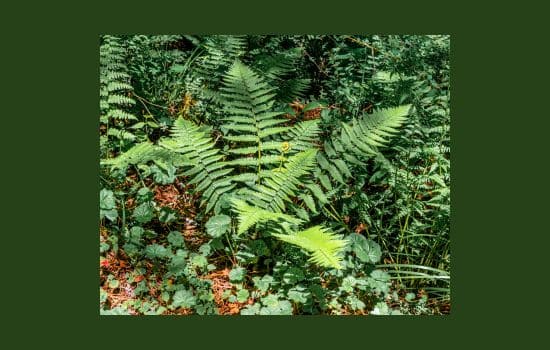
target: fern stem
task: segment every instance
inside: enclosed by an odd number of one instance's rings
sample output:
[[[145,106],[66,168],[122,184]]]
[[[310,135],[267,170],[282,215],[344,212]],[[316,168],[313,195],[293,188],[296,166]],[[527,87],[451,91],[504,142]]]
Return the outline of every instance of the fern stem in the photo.
[[[262,142],[258,141],[258,165],[257,174],[258,184],[259,186],[261,181],[260,181],[261,163],[261,143]]]
[[[138,95],[134,92],[131,93],[140,100],[140,101],[144,106],[148,112],[148,113],[152,115],[148,108],[147,107],[143,102],[146,102],[151,105],[157,107],[167,110],[168,108],[169,107],[162,106],[154,103]]]
[[[328,215],[337,221],[339,221],[339,219],[331,212],[325,207],[323,207],[323,209],[327,215]]]
[[[227,231],[225,234],[226,239],[228,243],[228,245],[231,251],[232,257],[230,259],[233,265],[237,265],[237,261],[235,257],[235,250],[234,250],[230,240]]]
[[[144,182],[142,177],[139,171],[139,170],[135,164],[134,167],[134,168],[136,172],[137,173],[140,180],[143,186],[143,187],[147,187],[148,188]]]
[[[328,204],[338,219],[338,221],[343,221],[342,219],[335,208],[333,206],[331,203],[328,203]]]

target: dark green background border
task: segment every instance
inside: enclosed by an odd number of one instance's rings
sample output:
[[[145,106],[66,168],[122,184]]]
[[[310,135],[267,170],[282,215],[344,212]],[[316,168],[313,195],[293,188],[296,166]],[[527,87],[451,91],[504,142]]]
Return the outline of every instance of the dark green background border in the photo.
[[[4,145],[4,203],[10,208],[3,220],[2,258],[5,272],[2,281],[4,316],[10,320],[3,332],[22,345],[32,341],[42,345],[85,345],[115,347],[190,346],[189,342],[202,346],[249,345],[262,348],[266,345],[303,343],[307,348],[341,346],[351,342],[365,348],[377,346],[436,347],[475,345],[481,339],[506,345],[527,345],[543,327],[524,319],[546,302],[533,266],[545,266],[542,238],[527,238],[529,234],[541,232],[529,217],[542,214],[545,206],[531,208],[529,194],[546,197],[541,185],[548,173],[536,168],[545,158],[535,158],[534,151],[543,148],[545,125],[535,107],[548,89],[535,87],[526,79],[540,76],[549,59],[542,52],[546,42],[534,35],[544,32],[545,11],[526,4],[521,8],[503,4],[446,6],[440,1],[362,3],[338,0],[329,4],[282,1],[276,3],[242,2],[200,4],[158,2],[141,5],[134,1],[124,5],[111,2],[65,5],[39,4],[4,10],[4,17],[14,20],[4,30],[3,68],[8,79],[2,82],[9,94],[3,100],[2,140]],[[452,60],[452,243],[453,255],[451,316],[435,317],[306,317],[250,318],[196,317],[99,317],[98,312],[97,264],[98,158],[97,125],[98,106],[98,35],[102,33],[386,33],[451,34]]]

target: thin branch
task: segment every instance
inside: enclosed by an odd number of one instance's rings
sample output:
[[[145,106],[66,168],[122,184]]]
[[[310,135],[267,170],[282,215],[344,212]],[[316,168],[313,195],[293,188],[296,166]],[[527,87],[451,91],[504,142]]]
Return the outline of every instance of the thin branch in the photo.
[[[374,47],[367,43],[354,38],[350,36],[345,36],[345,38],[358,44],[369,48],[371,49],[372,55],[374,55],[374,51],[376,51],[380,52],[380,50]]]
[[[133,95],[139,99],[142,103],[145,102],[146,102],[151,105],[154,106],[165,109],[168,109],[168,107],[159,105],[152,102],[138,95],[134,92],[132,92]],[[144,105],[148,112],[151,114],[150,112],[145,105]]]

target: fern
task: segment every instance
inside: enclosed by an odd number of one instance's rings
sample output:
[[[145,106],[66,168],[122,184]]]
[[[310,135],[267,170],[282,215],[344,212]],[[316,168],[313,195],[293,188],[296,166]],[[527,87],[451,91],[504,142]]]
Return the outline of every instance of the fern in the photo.
[[[261,172],[262,183],[258,185],[252,185],[248,192],[259,206],[266,209],[274,211],[281,212],[286,209],[285,202],[291,202],[291,198],[296,196],[299,191],[299,187],[303,182],[303,176],[310,174],[313,169],[315,162],[316,149],[310,149],[291,156],[284,162],[284,166],[267,171]]]
[[[109,118],[130,120],[128,119],[137,119],[135,116],[126,110],[127,107],[135,105],[135,101],[131,98],[125,95],[134,89],[129,83],[130,79],[125,62],[126,58],[125,54],[126,50],[123,44],[119,38],[114,36],[106,35],[103,38],[104,42],[100,47],[100,95],[101,121],[106,123]]]
[[[257,169],[256,173],[260,174],[263,164],[275,164],[279,162],[277,156],[266,156],[261,153],[266,150],[274,150],[281,147],[277,143],[272,141],[274,137],[279,136],[290,128],[279,126],[287,120],[283,118],[275,118],[282,113],[272,111],[274,93],[265,81],[249,68],[237,60],[231,67],[224,78],[224,85],[221,89],[224,103],[224,110],[227,115],[223,118],[222,130],[226,130],[224,138],[235,145],[230,152],[234,154],[256,154],[256,157],[237,158],[231,162],[235,165],[246,166],[253,166]]]
[[[202,44],[205,54],[198,59],[195,71],[206,83],[208,88],[212,89],[217,87],[222,77],[235,60],[243,55],[246,44],[246,37],[242,36],[222,35],[207,36]],[[210,90],[212,96],[217,96],[216,93]]]
[[[312,173],[316,150],[308,146],[315,138],[319,130],[316,121],[300,123],[293,128],[280,125],[288,121],[280,116],[280,112],[272,111],[274,100],[274,93],[263,78],[239,61],[235,61],[223,78],[222,94],[225,116],[222,120],[221,128],[224,133],[223,137],[229,144],[227,151],[228,159],[222,160],[224,156],[216,149],[209,136],[193,123],[180,118],[175,123],[171,138],[162,142],[163,146],[186,156],[190,160],[186,166],[192,167],[183,174],[192,177],[190,184],[196,184],[196,191],[203,191],[202,204],[207,203],[206,213],[213,209],[223,194],[231,194],[235,188],[242,191],[249,196],[248,200],[265,209],[280,212],[285,210],[285,203],[298,195],[303,176]],[[285,140],[296,140],[288,142],[294,146],[285,151]],[[241,169],[237,175],[229,175],[237,167]],[[288,159],[283,155],[288,151]]]
[[[289,142],[290,149],[289,149],[288,153],[291,154],[309,149],[313,147],[318,140],[319,135],[320,131],[319,124],[319,120],[308,120],[310,121],[305,121],[295,124],[294,127],[287,132],[283,135],[283,139]]]
[[[409,113],[411,105],[398,106],[400,107],[383,109],[376,111],[372,114],[364,114],[358,119],[353,118],[351,124],[342,123],[342,129],[340,135],[336,135],[324,143],[324,152],[318,154],[317,159],[320,169],[317,173],[317,177],[326,189],[330,190],[332,187],[327,180],[329,176],[334,182],[345,184],[347,179],[352,176],[352,169],[353,165],[362,165],[368,159],[379,154],[379,148],[385,146],[388,142],[390,137],[397,132],[397,128],[401,126]]]
[[[248,205],[245,201],[238,199],[232,199],[233,210],[238,214],[238,222],[239,220],[238,231],[239,235],[247,231],[251,227],[259,223],[264,223],[269,221],[282,222],[283,227],[284,226],[289,223],[294,225],[298,225],[302,223],[302,220],[293,217],[282,213],[278,213],[258,208]]]
[[[303,51],[299,48],[294,48],[270,55],[262,55],[256,58],[254,68],[262,74],[268,81],[272,85],[277,86],[276,100],[285,103],[291,102],[297,98],[304,98],[306,92],[309,87],[310,79],[298,78],[291,76],[295,72],[298,61],[302,58]]]
[[[210,211],[216,203],[220,196],[224,193],[235,187],[230,178],[225,177],[234,170],[225,162],[221,162],[223,155],[220,154],[214,143],[206,132],[191,122],[179,117],[174,124],[172,131],[172,136],[170,139],[161,141],[161,145],[172,151],[176,152],[184,156],[188,160],[183,164],[189,169],[182,174],[193,178],[188,184],[196,184],[196,191],[202,192],[202,205],[208,201],[206,212]]]
[[[130,108],[135,105],[135,101],[128,95],[133,89],[130,83],[130,77],[125,63],[126,57],[126,49],[120,38],[114,36],[104,35],[100,47],[100,122],[106,125],[107,129],[107,138],[111,136],[122,141],[134,141],[137,137],[129,131],[125,130],[126,122],[130,120],[137,120],[136,116],[130,112]]]
[[[337,236],[321,226],[315,226],[299,232],[293,232],[290,226],[296,226],[302,223],[303,221],[292,216],[263,209],[251,206],[242,200],[232,199],[233,210],[237,213],[239,223],[238,234],[242,234],[255,225],[259,223],[274,222],[280,225],[286,233],[281,233],[277,230],[269,230],[269,234],[283,241],[297,246],[309,252],[311,255],[310,261],[320,266],[332,268],[341,269],[341,255],[348,241],[337,238]]]
[[[143,142],[134,146],[125,152],[121,153],[118,157],[102,160],[100,165],[109,165],[113,169],[125,169],[129,166],[132,165],[144,164],[150,161],[156,161],[154,162],[163,161],[168,162],[173,160],[172,154],[166,150],[149,142]]]
[[[372,114],[367,114],[358,120],[354,119],[351,126],[347,124],[342,124],[343,128],[340,140],[346,149],[361,157],[368,156],[372,156],[377,154],[377,148],[385,145],[388,141],[388,137],[395,133],[404,121],[410,110],[410,105],[399,106],[399,107],[383,109],[376,111]]]
[[[327,229],[320,226],[314,226],[305,230],[297,232],[293,234],[272,234],[277,238],[286,242],[297,246],[307,251],[311,254],[310,261],[321,266],[328,267],[332,267],[338,269],[342,268],[341,262],[342,260],[341,253],[347,244],[346,240],[339,239],[334,233],[332,233]]]

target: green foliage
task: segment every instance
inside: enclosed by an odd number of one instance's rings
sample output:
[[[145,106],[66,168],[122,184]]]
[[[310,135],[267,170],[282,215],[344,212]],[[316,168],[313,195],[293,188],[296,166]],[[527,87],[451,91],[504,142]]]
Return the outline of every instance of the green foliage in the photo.
[[[283,167],[273,169],[268,171],[260,172],[260,176],[263,181],[258,185],[252,185],[250,190],[246,192],[254,198],[253,201],[261,207],[275,211],[283,211],[286,209],[285,202],[290,202],[292,197],[298,196],[298,186],[304,183],[302,179],[312,171],[315,161],[316,149],[309,149],[309,150],[301,152],[287,158]]]
[[[126,61],[126,47],[119,37],[107,35],[102,38],[103,42],[100,46],[100,105],[102,114],[99,121],[106,123],[110,117],[114,119],[135,120],[138,118],[124,110],[128,106],[134,105],[135,101],[124,94],[133,90],[125,61]]]
[[[290,225],[299,225],[302,220],[281,213],[255,208],[248,205],[243,201],[239,200],[233,200],[234,209],[238,214],[239,225],[238,232],[240,234],[244,232],[254,225],[271,221],[278,222],[287,234],[281,234],[274,230],[270,233],[281,240],[299,247],[311,253],[310,261],[321,266],[339,269],[341,268],[339,255],[345,246],[347,241],[336,238],[336,236],[320,226],[315,226],[303,231],[295,232],[291,232]]]
[[[234,210],[238,215],[238,219],[239,223],[237,232],[239,235],[245,232],[250,228],[259,223],[264,223],[269,221],[280,222],[282,227],[288,227],[289,224],[299,225],[303,221],[301,220],[286,214],[265,210],[248,205],[245,201],[237,199],[233,199],[232,202]]]
[[[272,111],[274,94],[268,83],[260,77],[244,64],[236,61],[230,68],[224,78],[224,85],[221,89],[224,103],[224,109],[226,116],[222,119],[225,123],[221,127],[228,132],[223,136],[228,141],[248,144],[253,143],[258,148],[251,152],[247,149],[247,153],[262,152],[262,142],[274,135],[280,134],[288,130],[288,128],[278,126],[286,121],[284,118],[274,118],[282,113]],[[233,153],[244,153],[239,150]]]
[[[191,291],[185,290],[180,290],[176,291],[173,297],[173,301],[171,305],[171,307],[176,308],[181,307],[188,308],[194,306],[196,303],[196,298]]]
[[[206,132],[189,121],[180,118],[175,121],[172,131],[172,138],[163,142],[162,145],[168,149],[184,156],[185,161],[181,164],[190,169],[183,173],[184,176],[194,176],[189,184],[196,184],[196,191],[202,192],[203,204],[208,201],[207,212],[212,209],[221,195],[226,192],[235,187],[226,176],[234,170],[227,166],[227,162],[219,162],[223,157],[215,147]]]
[[[334,136],[324,144],[324,152],[319,154],[317,158],[321,171],[318,173],[318,177],[329,176],[334,182],[345,184],[347,179],[351,178],[354,165],[362,165],[368,159],[380,154],[378,149],[388,143],[388,138],[397,132],[398,128],[402,125],[411,108],[410,104],[397,107],[378,110],[371,114],[364,114],[357,119],[353,118],[351,123],[342,123],[342,129],[339,135]],[[325,184],[325,187],[332,188],[331,184]]]
[[[239,267],[232,269],[229,274],[229,280],[233,282],[241,282],[245,276],[245,272],[246,272],[242,267]]]
[[[364,236],[358,235],[351,235],[350,242],[351,240],[351,247],[352,251],[357,257],[361,262],[368,263],[375,263],[379,261],[381,257],[381,249],[379,245],[375,242],[371,240],[367,240]]]
[[[303,55],[303,51],[299,48],[292,48],[281,52],[260,54],[255,57],[254,68],[267,79],[271,86],[277,86],[276,99],[279,101],[288,103],[297,98],[304,98],[305,94],[309,87],[311,80],[307,78],[294,77],[292,73],[295,71],[299,61]]]
[[[339,239],[333,234],[329,232],[324,228],[320,226],[315,226],[305,230],[288,235],[278,234],[274,234],[274,236],[284,241],[295,245],[311,253],[310,261],[322,266],[328,267],[332,267],[337,269],[341,269],[341,259],[338,255],[345,246],[347,241]]]
[[[199,314],[238,313],[242,315],[342,314],[444,314],[450,299],[450,124],[449,37],[443,36],[286,35],[236,36],[143,35],[105,36],[100,37],[100,265],[101,269],[100,314]]]
[[[112,191],[106,189],[102,189],[100,193],[100,220],[105,217],[111,221],[117,220],[118,214],[116,207],[115,199],[114,195]]]
[[[230,226],[231,218],[226,215],[219,215],[211,217],[205,226],[208,234],[213,237],[216,238],[221,236],[229,230]]]
[[[114,158],[102,160],[101,164],[110,166],[112,170],[120,169],[121,170],[126,170],[131,165],[145,164],[152,161],[158,164],[163,161],[168,161],[172,159],[169,152],[149,142],[144,142],[137,144],[125,152]]]
[[[100,122],[105,128],[105,132],[100,136],[100,142],[102,155],[106,152],[109,146],[110,139],[118,140],[119,145],[128,142],[132,142],[136,140],[136,136],[127,129],[128,123],[139,119],[132,113],[131,109],[135,104],[135,100],[129,96],[133,89],[130,81],[130,77],[126,63],[126,57],[127,53],[124,41],[115,36],[106,35],[101,38],[100,53]]]
[[[200,46],[204,49],[205,54],[198,59],[196,69],[198,73],[206,82],[209,87],[214,88],[219,83],[221,78],[225,73],[234,60],[243,55],[246,44],[246,37],[242,36],[234,36],[214,35],[205,37]]]

